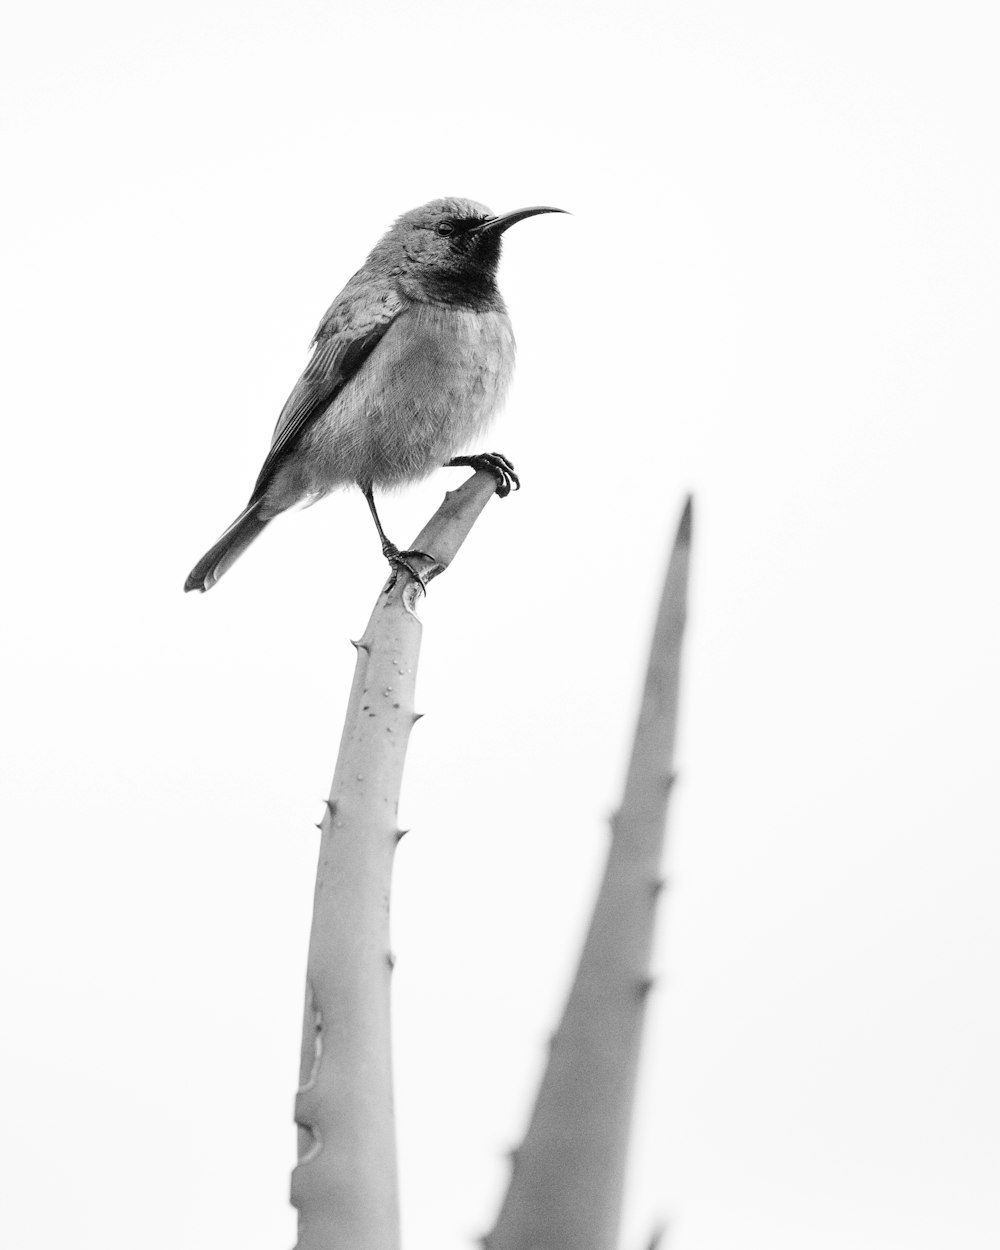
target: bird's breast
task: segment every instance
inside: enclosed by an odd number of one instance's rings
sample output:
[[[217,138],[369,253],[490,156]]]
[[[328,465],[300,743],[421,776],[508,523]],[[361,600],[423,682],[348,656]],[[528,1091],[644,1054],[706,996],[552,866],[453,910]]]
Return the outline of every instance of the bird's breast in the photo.
[[[390,486],[423,477],[457,453],[472,446],[502,406],[512,378],[515,346],[509,319],[503,311],[478,312],[420,304],[411,307],[394,321],[372,354],[335,402],[323,423],[327,456],[348,479]]]
[[[375,369],[370,376],[372,402],[390,413],[418,417],[421,412],[439,422],[459,421],[474,429],[491,418],[504,400],[513,372],[514,342],[509,320],[504,312],[476,312],[420,304],[399,318],[390,328],[374,356]]]

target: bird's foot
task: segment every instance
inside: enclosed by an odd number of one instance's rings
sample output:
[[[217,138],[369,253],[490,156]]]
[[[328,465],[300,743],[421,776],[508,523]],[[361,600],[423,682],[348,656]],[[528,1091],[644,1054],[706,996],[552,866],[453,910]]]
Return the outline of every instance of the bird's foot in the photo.
[[[520,490],[520,480],[511,462],[501,453],[478,453],[478,454],[454,457],[447,463],[453,467],[467,466],[477,470],[486,470],[492,472],[497,480],[496,493],[502,498],[507,496],[513,490]]]
[[[433,558],[425,552],[417,550],[410,550],[400,551],[393,542],[385,541],[382,548],[385,557],[393,569],[395,575],[402,569],[409,573],[414,580],[426,594],[426,578],[412,562],[413,557],[419,557],[433,562]]]

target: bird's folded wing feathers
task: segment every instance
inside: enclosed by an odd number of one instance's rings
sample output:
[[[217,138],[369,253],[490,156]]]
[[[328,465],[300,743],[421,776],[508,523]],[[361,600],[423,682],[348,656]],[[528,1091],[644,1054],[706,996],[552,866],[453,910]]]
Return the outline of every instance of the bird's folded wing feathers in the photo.
[[[332,402],[343,387],[361,367],[405,305],[395,291],[387,292],[372,308],[370,299],[365,301],[366,307],[358,308],[359,301],[344,300],[348,288],[324,318],[314,343],[314,353],[283,408],[275,428],[271,447],[261,469],[250,498],[251,504],[263,495],[277,466],[302,430]]]

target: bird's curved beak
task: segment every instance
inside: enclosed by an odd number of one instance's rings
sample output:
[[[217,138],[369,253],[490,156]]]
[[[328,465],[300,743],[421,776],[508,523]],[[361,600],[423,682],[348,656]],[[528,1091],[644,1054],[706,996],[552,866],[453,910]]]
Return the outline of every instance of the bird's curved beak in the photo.
[[[547,213],[564,213],[568,210],[544,206],[535,206],[521,209],[496,217],[490,218],[478,225],[467,233],[471,234],[502,233],[514,224],[530,216]]]

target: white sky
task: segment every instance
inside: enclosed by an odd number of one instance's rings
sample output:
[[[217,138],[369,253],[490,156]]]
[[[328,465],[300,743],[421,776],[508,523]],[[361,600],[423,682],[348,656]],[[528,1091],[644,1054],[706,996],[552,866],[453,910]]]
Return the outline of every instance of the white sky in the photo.
[[[989,3],[444,3],[64,3],[21,7],[3,41],[5,535],[2,960],[3,1243],[24,1250],[290,1248],[291,1116],[316,839],[359,634],[385,571],[361,496],[347,493],[278,523],[208,597],[184,597],[183,576],[243,503],[319,316],[395,215],[438,194],[470,195],[500,210],[548,202],[575,214],[529,220],[509,233],[500,277],[520,341],[519,379],[492,443],[511,456],[525,480],[521,495],[491,505],[453,569],[431,589],[407,784],[394,896],[398,1100],[406,1250],[457,1250],[490,1225],[563,993],[616,801],[663,558],[685,490],[696,492],[695,573],[669,870],[623,1249],[637,1250],[655,1215],[672,1219],[671,1250],[993,1250],[1000,1242],[998,635],[998,22]],[[405,543],[457,476],[447,474],[386,502],[386,528]]]

